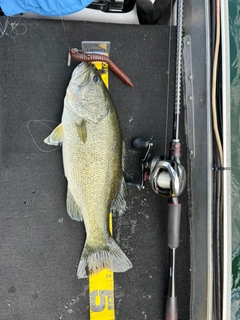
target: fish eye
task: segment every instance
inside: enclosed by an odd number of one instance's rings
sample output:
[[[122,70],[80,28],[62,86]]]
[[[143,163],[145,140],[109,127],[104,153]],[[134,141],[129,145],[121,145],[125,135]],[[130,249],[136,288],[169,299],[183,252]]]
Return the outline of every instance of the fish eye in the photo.
[[[93,78],[93,80],[95,83],[99,83],[101,81],[101,77],[99,75],[95,75]]]

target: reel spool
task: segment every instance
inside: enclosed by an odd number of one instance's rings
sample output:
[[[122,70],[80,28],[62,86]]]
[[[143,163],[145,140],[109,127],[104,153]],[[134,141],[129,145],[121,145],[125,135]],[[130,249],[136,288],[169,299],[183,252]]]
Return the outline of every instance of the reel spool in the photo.
[[[162,196],[170,198],[171,197],[176,197],[180,196],[184,189],[186,184],[186,172],[184,168],[181,164],[176,161],[172,160],[167,160],[163,157],[155,156],[150,160],[151,155],[150,154],[153,144],[152,142],[144,140],[141,138],[136,138],[132,140],[132,145],[135,150],[145,149],[145,155],[142,160],[142,179],[141,184],[134,183],[130,183],[130,185],[134,185],[140,189],[144,189],[147,181],[150,183],[154,192]]]

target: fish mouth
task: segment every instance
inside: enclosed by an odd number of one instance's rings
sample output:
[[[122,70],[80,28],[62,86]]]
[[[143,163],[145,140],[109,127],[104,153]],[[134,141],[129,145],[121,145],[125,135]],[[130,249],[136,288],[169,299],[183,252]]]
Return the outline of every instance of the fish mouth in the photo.
[[[77,77],[78,79],[78,77],[83,75],[86,71],[87,72],[91,65],[91,63],[89,62],[81,62],[75,69],[73,73],[73,77]]]
[[[87,62],[82,62],[77,66],[73,72],[72,77],[72,82],[76,84],[78,85],[76,86],[82,87],[86,85],[90,80],[90,76],[93,65],[91,63]]]

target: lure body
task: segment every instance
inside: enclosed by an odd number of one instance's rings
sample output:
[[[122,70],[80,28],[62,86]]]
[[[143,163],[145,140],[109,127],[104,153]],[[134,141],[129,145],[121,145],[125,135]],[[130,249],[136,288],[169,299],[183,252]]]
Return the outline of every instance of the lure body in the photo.
[[[107,56],[100,54],[87,54],[77,49],[70,49],[70,54],[72,58],[78,61],[84,61],[88,62],[99,61],[106,62],[111,70],[124,82],[130,86],[133,87],[133,85],[131,81],[124,71],[123,71]]]

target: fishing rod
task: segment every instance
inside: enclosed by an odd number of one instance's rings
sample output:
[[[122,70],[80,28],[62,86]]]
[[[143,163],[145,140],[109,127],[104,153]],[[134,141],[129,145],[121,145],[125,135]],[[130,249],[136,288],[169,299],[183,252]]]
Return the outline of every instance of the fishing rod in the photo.
[[[151,159],[151,150],[154,144],[150,141],[146,141],[141,138],[136,138],[132,141],[132,145],[135,150],[145,149],[146,151],[144,158],[142,160],[142,180],[141,184],[135,185],[140,189],[144,189],[146,180],[150,183],[154,192],[161,196],[168,198],[168,236],[169,258],[169,269],[168,288],[165,311],[165,320],[178,320],[178,306],[176,290],[176,250],[179,246],[180,236],[181,204],[180,197],[186,185],[186,173],[184,168],[180,163],[181,149],[181,145],[179,133],[179,126],[181,99],[182,57],[183,29],[183,0],[177,0],[177,29],[176,52],[175,81],[175,93],[172,142],[170,142],[169,155],[160,156],[156,156]]]
[[[177,0],[177,25],[176,60],[175,83],[175,109],[173,127],[173,139],[170,145],[169,159],[173,161],[181,167],[182,173],[179,177],[181,180],[181,186],[177,194],[173,193],[168,200],[168,234],[169,260],[169,276],[168,293],[166,301],[165,320],[178,320],[178,305],[175,287],[175,252],[179,245],[180,235],[181,204],[179,196],[181,195],[186,183],[186,174],[184,168],[180,165],[181,147],[179,132],[179,122],[181,98],[181,88],[182,66],[182,61],[183,23],[183,0]]]

